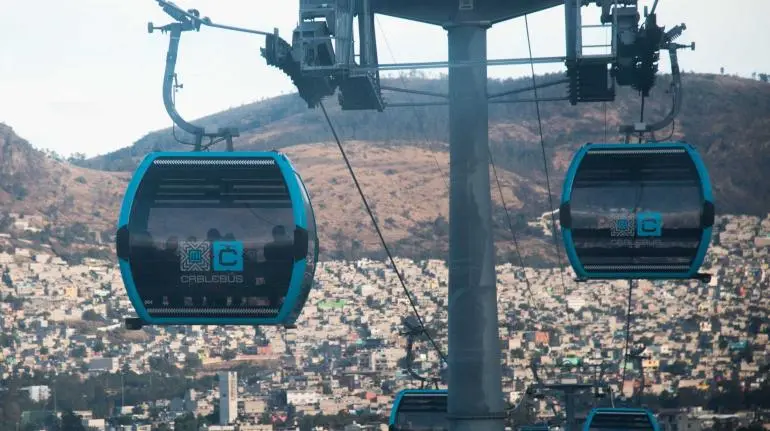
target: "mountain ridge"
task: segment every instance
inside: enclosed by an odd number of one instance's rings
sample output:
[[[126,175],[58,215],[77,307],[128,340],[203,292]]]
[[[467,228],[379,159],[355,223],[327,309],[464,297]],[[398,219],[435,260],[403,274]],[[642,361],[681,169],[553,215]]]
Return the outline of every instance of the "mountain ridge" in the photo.
[[[448,156],[446,107],[392,108],[382,113],[341,111],[330,102],[327,107],[355,170],[391,246],[397,254],[411,258],[446,257],[448,237]],[[316,208],[323,258],[383,257],[381,247],[320,113],[310,111],[295,93],[217,113],[195,122],[208,127],[239,126],[242,136],[235,141],[237,150],[280,150],[286,152],[303,175]],[[766,166],[770,165],[770,85],[763,82],[720,75],[684,74],[684,102],[671,137],[686,140],[698,147],[711,173],[718,213],[764,215],[770,212],[770,183],[761,180]],[[59,213],[46,219],[54,237],[77,223],[84,224],[108,244],[127,179],[142,157],[151,150],[188,151],[187,147],[175,144],[168,129],[149,133],[131,146],[105,155],[69,163],[48,158],[6,128],[1,130],[0,201],[6,213],[24,211],[47,216],[54,204]],[[534,104],[519,104],[490,105],[490,148],[503,185],[503,191],[527,265],[553,264],[553,238],[542,233],[546,229],[532,222],[550,209]],[[558,202],[563,176],[574,151],[585,142],[600,142],[613,137],[622,120],[638,119],[639,101],[632,92],[620,89],[616,103],[571,106],[566,102],[541,104],[545,148],[547,152],[553,201]],[[505,212],[493,177],[492,188],[496,243],[501,258],[511,260],[513,249]],[[670,107],[670,96],[664,93],[671,79],[663,74],[646,105],[645,118],[660,119]],[[438,92],[445,91],[446,79],[405,78],[407,88]],[[490,80],[490,93],[529,86],[529,79]],[[563,95],[560,89],[551,88],[538,92],[542,98]],[[560,79],[559,74],[538,77],[539,82]],[[390,101],[420,100],[399,94]],[[43,166],[46,174],[36,176],[34,167]],[[37,189],[25,185],[40,183]]]
[[[770,212],[770,184],[757,184],[770,160],[770,83],[725,75],[684,73],[682,77],[684,99],[671,138],[685,140],[698,148],[711,172],[720,209],[726,212],[760,215]],[[294,145],[332,140],[321,113],[310,111],[296,94],[290,94],[206,116],[195,123],[209,127],[239,126],[241,133],[235,144],[237,150],[272,150]],[[560,189],[563,175],[574,151],[585,142],[603,142],[605,133],[609,141],[618,141],[617,129],[620,124],[635,122],[639,117],[640,99],[633,91],[620,87],[616,102],[607,103],[606,117],[601,103],[571,106],[566,102],[540,104],[545,145],[551,159],[554,193]],[[328,103],[328,110],[342,140],[375,141],[391,145],[410,144],[433,150],[447,151],[448,131],[447,107],[390,108],[383,112],[341,111],[336,104]],[[490,104],[490,146],[495,163],[545,185],[535,109],[533,103]],[[146,135],[130,147],[80,162],[81,166],[111,171],[132,170],[145,154],[152,150],[186,151],[186,147],[174,143],[169,128]],[[670,84],[670,75],[659,75],[655,89],[645,103],[645,118],[651,120],[662,118],[669,110],[672,101],[666,91]],[[414,77],[404,79],[407,89],[446,92],[447,80]],[[494,93],[530,86],[529,78],[503,80],[489,79],[489,92]],[[564,89],[552,87],[539,90],[540,98],[564,96]],[[418,96],[396,94],[388,98],[393,102],[420,100]],[[560,73],[537,77],[540,83],[562,79]],[[400,80],[383,80],[383,84],[404,86]],[[660,139],[671,133],[670,129],[658,133]]]

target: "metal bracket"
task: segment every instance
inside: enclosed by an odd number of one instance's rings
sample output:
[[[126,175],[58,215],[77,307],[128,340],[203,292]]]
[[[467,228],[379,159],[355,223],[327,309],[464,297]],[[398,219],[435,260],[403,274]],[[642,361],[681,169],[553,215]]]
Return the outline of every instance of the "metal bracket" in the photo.
[[[684,45],[672,42],[677,38],[687,29],[684,23],[674,27],[663,35],[663,40],[660,48],[668,50],[671,64],[671,74],[672,78],[671,89],[673,93],[673,101],[671,109],[667,115],[659,121],[651,124],[645,123],[636,123],[632,125],[624,125],[620,126],[619,131],[625,138],[625,143],[629,143],[631,135],[637,134],[640,135],[647,133],[651,134],[664,128],[670,125],[679,113],[681,107],[683,95],[682,89],[681,74],[678,61],[677,50],[689,48],[694,51],[695,47],[694,42],[689,45]]]

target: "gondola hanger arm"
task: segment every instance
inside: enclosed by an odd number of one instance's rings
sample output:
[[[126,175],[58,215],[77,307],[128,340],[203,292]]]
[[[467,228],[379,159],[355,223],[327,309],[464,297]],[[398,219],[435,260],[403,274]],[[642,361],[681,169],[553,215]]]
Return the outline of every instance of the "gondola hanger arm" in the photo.
[[[210,18],[206,17],[201,18],[198,11],[196,9],[192,9],[185,11],[172,2],[164,0],[156,0],[166,13],[179,22],[189,22],[193,25],[195,30],[198,31],[202,25],[210,27],[233,31],[266,36],[274,34],[272,32],[268,32],[234,26],[219,24],[212,22]]]

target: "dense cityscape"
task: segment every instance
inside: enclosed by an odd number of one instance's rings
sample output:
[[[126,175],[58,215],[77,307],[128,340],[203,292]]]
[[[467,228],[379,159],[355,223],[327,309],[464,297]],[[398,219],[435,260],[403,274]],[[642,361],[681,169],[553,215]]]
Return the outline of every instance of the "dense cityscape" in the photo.
[[[208,326],[149,328],[136,332],[125,331],[122,319],[134,313],[114,262],[87,258],[80,264],[68,264],[50,251],[32,244],[23,248],[15,233],[36,229],[28,221],[16,215],[9,233],[0,234],[2,282],[0,286],[0,377],[21,384],[16,390],[28,397],[29,410],[17,411],[16,427],[35,426],[42,411],[75,412],[85,428],[146,430],[185,424],[182,419],[209,417],[207,429],[271,430],[294,426],[310,430],[300,418],[345,416],[349,429],[363,429],[385,422],[396,391],[417,385],[404,371],[405,338],[399,335],[403,317],[409,314],[408,300],[388,264],[365,259],[353,262],[330,261],[319,263],[315,287],[296,329]],[[504,386],[510,405],[515,405],[534,381],[530,363],[537,361],[545,379],[590,381],[592,376],[575,369],[563,374],[564,363],[608,364],[606,379],[615,393],[630,397],[640,390],[641,372],[645,376],[644,397],[676,397],[684,391],[713,393],[718,383],[732,381],[756,391],[764,382],[763,369],[770,352],[768,318],[762,287],[770,284],[770,217],[720,216],[704,269],[714,275],[710,282],[639,281],[632,297],[632,342],[645,345],[649,357],[641,362],[623,361],[628,283],[624,281],[576,283],[570,270],[521,268],[508,263],[497,266],[498,305]],[[396,259],[429,329],[446,350],[446,321],[447,268],[443,261]],[[727,415],[702,407],[677,410],[670,420],[706,426],[720,416],[746,421],[754,413],[743,407]],[[415,367],[421,374],[437,375],[439,357],[427,342],[418,342]],[[102,407],[91,409],[66,387],[86,386],[101,377]],[[543,420],[559,413],[548,400],[534,402],[533,411]],[[157,380],[181,378],[179,386],[156,391],[146,389],[148,376],[150,389],[164,385]],[[626,366],[626,382],[619,384],[623,362]],[[4,408],[6,424],[13,409]],[[77,376],[76,381],[63,381],[64,376]]]

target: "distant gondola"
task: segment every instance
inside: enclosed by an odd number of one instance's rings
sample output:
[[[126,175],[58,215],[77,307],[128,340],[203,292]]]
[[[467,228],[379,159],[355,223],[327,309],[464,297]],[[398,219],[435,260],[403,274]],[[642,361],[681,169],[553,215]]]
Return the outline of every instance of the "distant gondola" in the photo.
[[[449,423],[447,418],[448,402],[448,390],[417,390],[407,389],[399,392],[394,401],[389,420],[389,431],[449,431]]]
[[[649,410],[634,408],[594,408],[589,414],[583,426],[583,431],[615,431],[636,430],[659,431],[660,429],[658,422],[654,416]]]
[[[237,325],[294,325],[312,288],[318,253],[318,243],[313,209],[303,182],[286,156],[276,152],[200,152],[182,153],[160,152],[150,154],[142,161],[128,186],[119,217],[117,239],[117,250],[121,272],[129,298],[143,324],[162,325],[232,324]]]
[[[711,186],[707,169],[694,147],[685,143],[636,144],[587,144],[576,153],[566,175],[559,214],[566,254],[579,279],[673,279],[696,278],[710,242],[714,216],[714,207]]]

